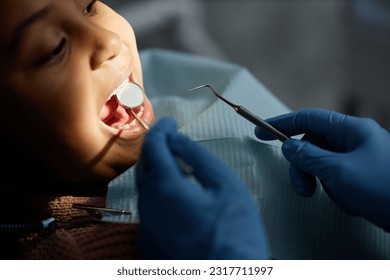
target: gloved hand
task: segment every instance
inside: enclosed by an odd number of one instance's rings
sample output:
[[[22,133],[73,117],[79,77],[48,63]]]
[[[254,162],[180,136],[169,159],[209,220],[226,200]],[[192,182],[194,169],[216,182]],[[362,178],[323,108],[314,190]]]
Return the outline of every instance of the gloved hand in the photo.
[[[139,191],[139,205],[141,232],[140,241],[141,251],[145,259],[268,259],[268,249],[264,232],[258,211],[247,187],[229,168],[204,148],[192,141],[186,136],[177,132],[175,121],[169,118],[163,118],[153,126],[145,137],[140,160],[136,172],[136,180]],[[178,163],[178,159],[191,167],[193,178],[188,177]]]
[[[390,232],[390,134],[371,119],[355,117],[321,109],[310,108],[290,113],[266,120],[272,125],[290,136],[304,134],[301,140],[294,139],[285,141],[282,146],[282,151],[287,160],[290,161],[290,177],[297,192],[304,196],[311,196],[315,191],[316,183],[315,176],[319,179],[324,189],[331,198],[349,214],[363,217]],[[259,138],[265,140],[275,139],[262,128],[255,127],[255,135]]]

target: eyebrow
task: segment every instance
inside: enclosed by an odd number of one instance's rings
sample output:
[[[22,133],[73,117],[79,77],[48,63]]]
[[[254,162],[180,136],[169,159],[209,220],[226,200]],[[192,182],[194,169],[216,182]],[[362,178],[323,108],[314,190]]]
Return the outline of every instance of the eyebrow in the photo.
[[[52,6],[48,5],[38,10],[32,14],[25,20],[19,25],[16,27],[10,43],[7,48],[7,52],[10,53],[14,52],[17,48],[20,43],[21,40],[24,32],[40,20],[44,18],[52,8]]]

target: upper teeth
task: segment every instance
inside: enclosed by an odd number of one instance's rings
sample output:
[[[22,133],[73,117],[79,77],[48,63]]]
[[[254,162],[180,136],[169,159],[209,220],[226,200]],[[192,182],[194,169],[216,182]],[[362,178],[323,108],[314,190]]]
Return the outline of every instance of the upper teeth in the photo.
[[[119,84],[119,86],[114,92],[114,94],[120,93],[128,83],[128,80],[124,80],[120,86]]]
[[[122,89],[123,88],[125,87],[128,82],[128,80],[124,80],[110,95],[107,99],[106,101],[110,100],[111,97],[119,93]]]

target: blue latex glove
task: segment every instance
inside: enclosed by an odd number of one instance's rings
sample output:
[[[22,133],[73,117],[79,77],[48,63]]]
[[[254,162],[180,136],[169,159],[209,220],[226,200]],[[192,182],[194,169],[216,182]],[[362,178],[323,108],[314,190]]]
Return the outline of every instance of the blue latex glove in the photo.
[[[136,180],[139,191],[139,205],[141,232],[140,237],[140,247],[144,258],[150,259],[268,259],[268,249],[265,236],[259,214],[247,186],[224,164],[204,148],[192,141],[186,136],[177,132],[175,120],[168,118],[164,118],[155,124],[146,136],[142,150],[142,155],[136,170]],[[193,178],[188,177],[178,163],[178,158],[192,168]]]
[[[314,193],[316,186],[316,176],[320,181],[322,186],[330,197],[349,214],[364,217],[372,222],[388,231],[390,230],[390,134],[371,119],[355,117],[321,109],[310,108],[290,113],[266,120],[272,125],[290,136],[304,134],[302,140],[293,139],[285,141],[282,146],[282,151],[287,160],[290,161],[290,176],[294,187],[302,196],[310,196]],[[275,139],[261,128],[255,127],[255,135],[259,138],[265,140]]]

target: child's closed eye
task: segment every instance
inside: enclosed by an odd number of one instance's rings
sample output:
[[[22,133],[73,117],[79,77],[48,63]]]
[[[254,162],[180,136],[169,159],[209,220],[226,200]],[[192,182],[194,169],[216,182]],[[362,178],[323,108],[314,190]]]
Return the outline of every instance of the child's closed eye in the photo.
[[[64,38],[62,38],[59,42],[54,49],[52,49],[49,53],[45,55],[37,61],[37,65],[42,65],[53,61],[54,60],[59,59],[64,52],[65,50],[66,43],[66,39]]]

